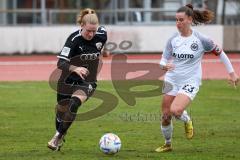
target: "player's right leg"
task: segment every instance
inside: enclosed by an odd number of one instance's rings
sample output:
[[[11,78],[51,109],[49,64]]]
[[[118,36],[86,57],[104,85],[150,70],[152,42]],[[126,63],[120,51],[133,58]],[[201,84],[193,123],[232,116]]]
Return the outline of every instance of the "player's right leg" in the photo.
[[[52,138],[51,138],[47,144],[47,147],[54,151],[56,150],[60,150],[63,144],[64,138],[65,135],[60,133],[58,129],[59,129],[59,127],[63,122],[62,118],[65,112],[68,111],[69,107],[69,103],[71,96],[72,95],[68,95],[57,93],[57,102],[58,102],[55,108],[55,123],[56,131]]]
[[[52,149],[53,150],[58,150],[61,148],[64,137],[66,134],[68,129],[69,129],[76,117],[78,109],[81,105],[84,102],[92,95],[96,87],[90,88],[91,90],[89,91],[88,85],[83,84],[78,86],[77,86],[70,99],[69,98],[66,103],[66,100],[67,99],[61,99],[61,94],[59,99],[59,97],[58,96],[58,100],[61,100],[60,102],[58,101],[56,117],[56,126],[57,130],[55,135],[53,137],[48,143],[48,148]]]
[[[64,139],[64,135],[60,133],[59,133],[57,130],[55,134],[50,141],[48,143],[47,147],[52,150],[56,151],[60,150],[61,146],[62,147]]]
[[[172,139],[173,127],[171,119],[172,117],[170,112],[170,108],[171,104],[173,101],[175,97],[175,96],[168,95],[164,95],[163,97],[162,106],[162,116],[161,129],[163,136],[165,140],[165,141],[164,145],[161,146],[154,150],[157,152],[167,152],[172,150],[171,139]]]
[[[63,122],[62,118],[65,112],[68,111],[69,106],[69,102],[71,97],[72,96],[68,95],[57,94],[57,98],[58,104],[56,105],[55,112],[56,113],[55,118],[55,123],[56,131],[54,135],[50,140],[47,145],[48,148],[55,151],[60,150],[63,144],[64,138],[65,135],[60,133],[58,129],[59,129],[59,127]]]
[[[190,139],[193,137],[193,127],[192,122],[190,118],[185,110],[187,106],[191,103],[191,99],[187,95],[180,93],[179,95],[178,93],[174,100],[171,106],[171,112],[176,118],[181,120],[184,121],[185,133],[187,138]]]
[[[57,97],[58,103],[56,107],[56,119],[55,117],[56,132],[54,136],[52,138],[48,143],[47,147],[53,150],[58,150],[62,147],[64,139],[65,134],[66,136],[67,131],[75,119],[78,108],[81,104],[82,103],[78,96],[72,95],[63,95],[58,93]]]

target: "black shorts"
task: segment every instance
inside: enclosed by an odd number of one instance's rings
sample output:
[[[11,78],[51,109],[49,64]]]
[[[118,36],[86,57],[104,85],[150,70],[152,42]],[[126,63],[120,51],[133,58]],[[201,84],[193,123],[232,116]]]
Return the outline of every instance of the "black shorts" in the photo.
[[[97,86],[98,85],[94,82],[78,81],[77,82],[65,83],[67,82],[60,83],[62,82],[58,82],[57,93],[57,102],[63,101],[64,100],[69,99],[71,98],[73,93],[78,90],[82,90],[87,96],[87,99],[92,96]]]

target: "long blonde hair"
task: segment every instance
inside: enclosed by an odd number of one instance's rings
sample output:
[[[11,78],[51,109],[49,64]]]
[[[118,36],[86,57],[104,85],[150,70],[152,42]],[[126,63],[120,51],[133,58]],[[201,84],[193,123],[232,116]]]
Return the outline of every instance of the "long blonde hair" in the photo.
[[[96,13],[95,10],[94,10],[90,8],[86,8],[86,9],[81,10],[79,16],[77,18],[77,23],[81,25],[85,25],[86,23],[95,24],[99,24],[99,21]]]

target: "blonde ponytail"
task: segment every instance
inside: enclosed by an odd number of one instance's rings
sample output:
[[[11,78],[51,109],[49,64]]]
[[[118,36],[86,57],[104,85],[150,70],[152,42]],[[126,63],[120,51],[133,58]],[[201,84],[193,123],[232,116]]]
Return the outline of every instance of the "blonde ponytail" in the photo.
[[[87,9],[83,9],[82,12],[81,10],[79,16],[77,18],[77,23],[81,25],[85,25],[86,23],[95,24],[99,24],[98,18],[96,13],[95,10],[89,8],[85,8]]]

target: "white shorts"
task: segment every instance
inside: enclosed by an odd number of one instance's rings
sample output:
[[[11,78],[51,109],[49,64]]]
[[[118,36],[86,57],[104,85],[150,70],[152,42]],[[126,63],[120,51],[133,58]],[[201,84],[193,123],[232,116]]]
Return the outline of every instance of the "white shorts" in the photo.
[[[199,86],[195,84],[191,83],[179,84],[172,84],[171,82],[172,88],[169,92],[168,92],[165,94],[175,96],[180,93],[183,94],[184,94],[190,98],[192,100],[194,99],[199,90]]]

